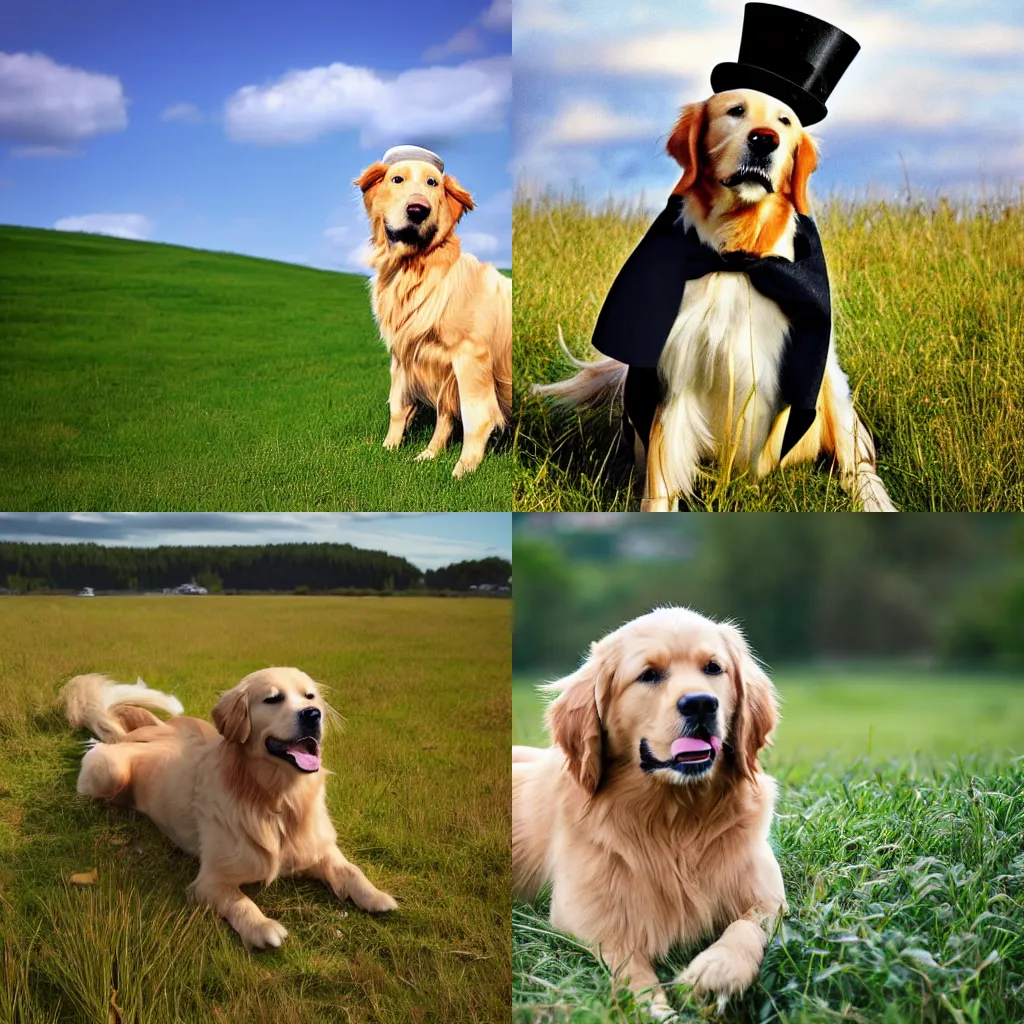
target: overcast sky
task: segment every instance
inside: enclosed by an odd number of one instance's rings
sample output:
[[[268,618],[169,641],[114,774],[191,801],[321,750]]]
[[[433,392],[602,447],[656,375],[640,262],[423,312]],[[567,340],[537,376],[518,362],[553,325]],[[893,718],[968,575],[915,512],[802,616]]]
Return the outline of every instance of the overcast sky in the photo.
[[[822,17],[856,38],[863,48],[828,100],[829,117],[811,129],[821,142],[820,169],[811,180],[815,193],[893,196],[905,191],[905,176],[917,193],[979,194],[1024,183],[1024,5],[1014,0],[919,0],[897,3],[873,0],[786,0],[785,5]],[[590,201],[612,197],[660,206],[680,173],[663,148],[680,106],[710,95],[710,72],[717,63],[737,59],[745,0],[636,0],[516,0],[514,31],[517,183],[530,191],[582,189]]]
[[[326,542],[345,543],[402,556],[424,570],[456,562],[491,557],[511,558],[511,513],[49,513],[1,513],[0,518],[0,540],[59,543],[90,542],[114,546],[205,545],[262,544],[294,542]]]
[[[262,0],[89,0],[4,0],[0,5],[0,223],[94,231],[339,269],[365,271],[361,254],[368,231],[354,178],[393,144],[414,143],[434,148],[479,204],[459,228],[466,248],[484,259],[511,266],[511,191],[509,110],[511,99],[511,0],[449,0],[428,7],[413,0],[390,0],[385,4],[308,0],[298,5]]]

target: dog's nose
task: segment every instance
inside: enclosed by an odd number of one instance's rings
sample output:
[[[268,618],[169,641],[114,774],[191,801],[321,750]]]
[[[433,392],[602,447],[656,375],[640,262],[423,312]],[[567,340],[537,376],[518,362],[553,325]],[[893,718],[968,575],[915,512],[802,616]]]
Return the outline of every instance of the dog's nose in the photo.
[[[779,144],[779,137],[773,129],[760,127],[752,130],[748,136],[748,147],[753,154],[763,157],[777,149]]]
[[[677,705],[680,714],[689,717],[710,715],[716,713],[718,706],[718,698],[708,693],[693,693],[680,698]]]
[[[308,707],[299,712],[298,717],[300,721],[303,725],[313,726],[318,724],[321,719],[321,712],[318,708],[312,707]]]
[[[406,211],[408,217],[411,222],[415,224],[420,224],[429,216],[431,208],[425,197],[418,195],[412,196],[407,204]]]

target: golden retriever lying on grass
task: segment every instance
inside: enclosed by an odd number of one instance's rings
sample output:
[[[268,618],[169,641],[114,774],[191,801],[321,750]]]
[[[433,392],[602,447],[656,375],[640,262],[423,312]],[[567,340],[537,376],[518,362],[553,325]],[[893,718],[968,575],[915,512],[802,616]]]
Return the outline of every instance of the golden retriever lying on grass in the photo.
[[[257,882],[268,884],[280,875],[302,875],[322,879],[340,899],[349,898],[363,909],[378,913],[398,906],[391,896],[377,889],[337,848],[335,831],[327,815],[319,745],[326,708],[312,679],[296,668],[269,668],[252,673],[221,697],[211,713],[217,728],[200,719],[185,716],[177,699],[144,686],[119,684],[100,674],[74,677],[62,692],[70,724],[90,730],[97,739],[83,758],[77,786],[79,793],[136,809],[147,815],[179,848],[200,859],[200,870],[188,893],[197,903],[209,905],[236,930],[247,948],[278,947],[288,933],[282,924],[265,916],[239,886]],[[162,709],[175,716],[164,723],[146,708]]]
[[[456,418],[463,420],[463,450],[452,474],[457,478],[479,467],[490,433],[507,425],[511,403],[511,282],[493,267],[462,251],[454,229],[464,213],[475,206],[470,195],[453,176],[445,174],[439,157],[417,147],[396,147],[356,178],[371,222],[373,252],[370,263],[377,272],[372,284],[372,308],[391,358],[390,423],[383,447],[398,448],[419,404],[436,408],[436,424],[432,439],[415,460],[433,460],[446,446]]]
[[[588,659],[574,674],[550,686],[558,695],[547,711],[547,724],[556,745],[546,749],[513,746],[513,884],[516,897],[531,901],[546,882],[552,882],[551,923],[591,944],[661,1020],[673,1014],[652,965],[676,944],[692,945],[716,935],[716,941],[695,956],[676,982],[717,996],[721,1004],[757,979],[768,932],[785,906],[783,880],[768,838],[776,797],[776,782],[759,768],[759,756],[777,722],[776,693],[737,628],[684,609],[662,608],[634,620],[592,645]]]

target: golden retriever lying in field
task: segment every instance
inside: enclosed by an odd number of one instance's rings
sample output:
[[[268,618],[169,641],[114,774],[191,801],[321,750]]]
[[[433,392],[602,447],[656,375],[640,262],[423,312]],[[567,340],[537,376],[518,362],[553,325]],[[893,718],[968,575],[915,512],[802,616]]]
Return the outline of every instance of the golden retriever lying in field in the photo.
[[[733,269],[688,279],[655,370],[640,372],[613,358],[576,365],[580,371],[570,380],[533,388],[536,393],[578,405],[624,396],[627,412],[636,383],[659,392],[644,423],[635,422],[634,453],[638,475],[644,479],[643,511],[668,511],[692,495],[701,462],[708,459],[762,476],[776,468],[826,457],[836,460],[842,485],[868,511],[896,511],[876,470],[874,441],[855,411],[850,388],[827,332],[820,384],[791,439],[787,427],[796,414],[787,398],[783,374],[791,323],[778,303],[752,285],[752,275]],[[815,145],[790,106],[752,89],[733,89],[684,107],[667,144],[667,151],[684,169],[663,217],[673,216],[665,230],[695,231],[693,244],[709,253],[744,258],[776,257],[792,263],[802,250],[817,258],[816,232],[809,218],[808,179],[818,163]],[[814,352],[788,364],[799,373],[818,356]],[[636,318],[644,317],[643,302],[637,302]],[[655,266],[647,278],[659,276]]]
[[[214,908],[238,933],[247,948],[278,947],[288,933],[280,922],[267,918],[239,886],[257,882],[268,884],[280,875],[300,875],[322,879],[340,899],[349,898],[361,908],[375,913],[395,909],[395,899],[378,889],[337,849],[335,832],[327,814],[319,745],[326,707],[313,680],[295,668],[269,668],[252,673],[221,697],[211,713],[217,728],[200,719],[185,716],[177,699],[140,685],[119,684],[99,674],[74,677],[62,692],[70,724],[90,730],[97,739],[83,758],[77,786],[79,793],[136,809],[147,815],[179,848],[200,859],[200,871],[188,890],[191,899]],[[158,708],[175,715],[164,723],[146,708]]]
[[[552,882],[551,924],[591,944],[661,1020],[673,1014],[652,965],[677,943],[691,945],[718,936],[675,981],[725,1000],[747,988],[759,974],[767,934],[786,905],[782,877],[768,839],[776,798],[776,782],[759,768],[759,756],[777,722],[776,693],[737,628],[684,609],[662,608],[633,620],[592,645],[588,659],[575,673],[549,687],[559,694],[547,710],[547,724],[556,746],[545,749],[513,747],[513,884],[516,897],[531,901],[546,882]]]
[[[473,199],[454,177],[445,174],[439,157],[416,147],[396,147],[356,178],[371,223],[373,252],[370,265],[377,271],[372,283],[372,308],[391,358],[390,423],[383,447],[399,447],[419,403],[436,408],[436,426],[431,439],[416,461],[434,459],[446,446],[456,418],[463,420],[463,451],[452,474],[457,478],[476,469],[483,457],[489,434],[507,425],[511,403],[511,282],[494,268],[463,252],[454,228],[466,211],[473,209]]]

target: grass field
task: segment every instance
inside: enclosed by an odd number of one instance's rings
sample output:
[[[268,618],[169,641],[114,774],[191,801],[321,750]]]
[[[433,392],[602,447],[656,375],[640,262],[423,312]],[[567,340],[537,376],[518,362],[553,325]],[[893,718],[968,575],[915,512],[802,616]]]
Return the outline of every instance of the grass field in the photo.
[[[1024,233],[1024,199],[980,209],[947,204],[827,203],[817,218],[829,264],[838,354],[857,395],[856,405],[878,444],[880,473],[898,507],[905,511],[990,511],[1024,509],[1024,448],[1015,442],[1024,428],[1024,262],[1019,241]],[[580,200],[517,202],[512,215],[517,288],[514,312],[515,427],[514,509],[544,511],[637,509],[640,496],[630,474],[631,457],[618,440],[618,414],[605,409],[580,414],[553,408],[528,395],[528,384],[562,379],[574,372],[559,352],[556,333],[561,326],[569,349],[580,357],[595,358],[588,341],[602,301],[621,264],[648,226],[651,216],[617,208],[594,211]],[[834,476],[811,465],[775,474],[758,483],[743,475],[724,480],[710,467],[693,509],[748,511],[843,511],[853,507]]]
[[[274,1024],[422,1024],[507,1021],[510,995],[510,873],[508,777],[510,643],[508,602],[463,599],[209,598],[192,601],[150,598],[0,599],[0,1024],[147,1024],[268,1022]],[[217,695],[252,669],[270,664],[297,664],[329,687],[328,697],[346,720],[325,744],[328,803],[343,852],[401,904],[395,914],[376,919],[338,901],[320,884],[287,879],[247,889],[264,913],[281,920],[291,933],[279,952],[247,954],[227,924],[188,906],[184,890],[198,867],[140,815],[91,803],[74,793],[82,736],[72,735],[54,701],[58,688],[72,673],[97,669],[174,692],[189,712],[207,715]],[[98,884],[90,889],[68,885],[69,874],[97,868]]]
[[[499,441],[476,473],[460,482],[450,477],[460,451],[458,443],[434,463],[412,463],[433,432],[433,413],[420,412],[404,447],[389,453],[380,446],[387,428],[388,359],[373,322],[365,278],[238,256],[79,234],[0,226],[0,508],[12,510],[356,510],[451,511],[508,509],[512,461],[507,441]]]
[[[773,839],[786,883],[790,912],[768,949],[759,984],[720,1017],[675,991],[670,997],[685,1022],[720,1019],[728,1024],[1017,1024],[1024,1019],[1024,727],[1024,681],[897,674],[830,674],[819,681],[809,672],[775,674],[784,701],[783,720],[767,764],[783,785]],[[513,995],[515,1024],[564,1020],[584,1024],[642,1020],[628,995],[616,991],[606,969],[569,937],[553,932],[546,921],[547,893],[535,907],[513,906]],[[533,681],[517,680],[513,687],[513,742],[545,742]],[[660,973],[667,982],[685,965],[695,950],[677,950]]]

